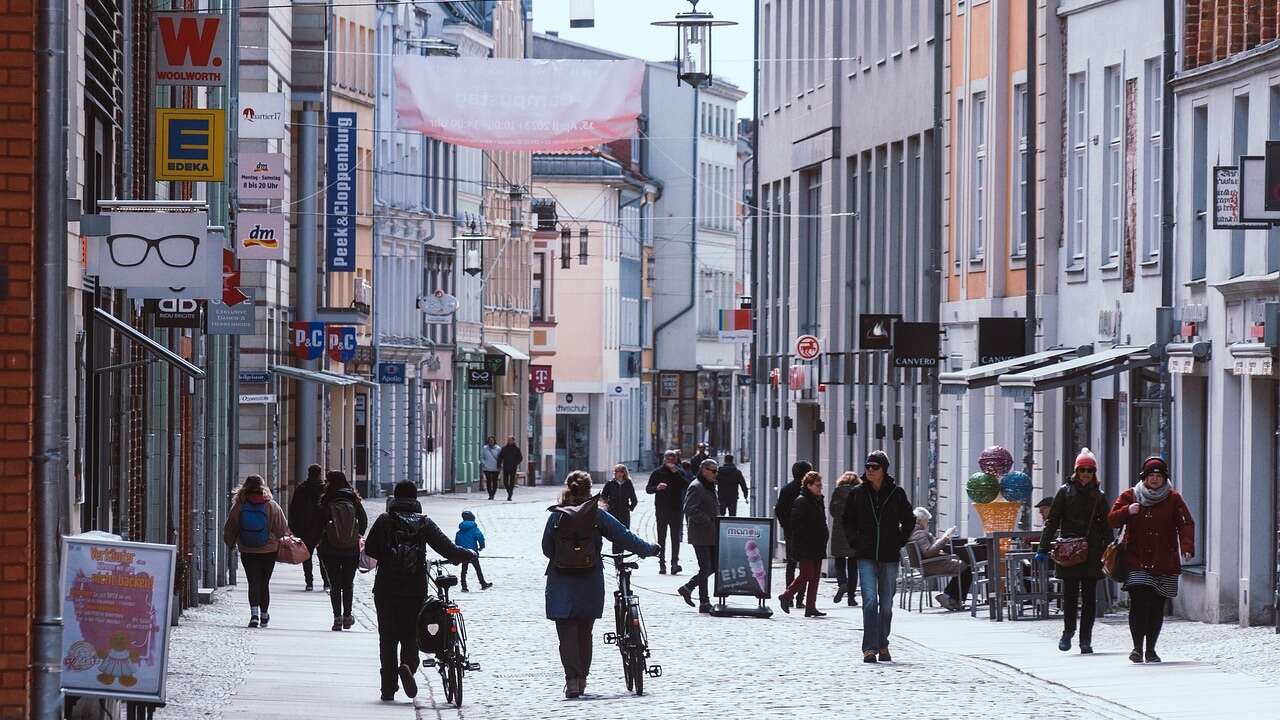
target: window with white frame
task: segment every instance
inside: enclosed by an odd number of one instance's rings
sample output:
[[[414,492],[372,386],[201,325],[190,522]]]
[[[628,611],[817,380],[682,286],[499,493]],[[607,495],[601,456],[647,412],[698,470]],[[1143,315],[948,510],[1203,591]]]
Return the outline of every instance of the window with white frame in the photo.
[[[1086,229],[1087,130],[1086,73],[1072,73],[1068,79],[1068,148],[1069,158],[1067,170],[1067,239],[1068,263],[1070,267],[1082,267],[1085,258],[1087,234]]]
[[[1144,61],[1144,120],[1145,126],[1143,155],[1144,171],[1144,222],[1142,246],[1142,258],[1147,261],[1156,259],[1159,254],[1162,224],[1162,139],[1163,117],[1162,109],[1163,89],[1163,71],[1161,58],[1157,57]]]
[[[970,261],[978,261],[984,258],[986,238],[986,172],[987,166],[986,121],[985,113],[986,103],[985,93],[974,93],[971,100],[971,134],[970,151],[972,178],[969,257]]]
[[[1028,149],[1027,116],[1027,84],[1021,83],[1014,86],[1013,93],[1013,121],[1011,132],[1016,152],[1013,158],[1012,183],[1013,194],[1012,201],[1011,256],[1016,257],[1026,256],[1027,248],[1026,218],[1027,214],[1026,193],[1027,182],[1026,165]]]
[[[1121,221],[1122,205],[1122,144],[1123,140],[1122,97],[1123,81],[1119,64],[1104,68],[1103,127],[1103,202],[1101,262],[1108,266],[1118,264],[1119,260],[1122,225]]]

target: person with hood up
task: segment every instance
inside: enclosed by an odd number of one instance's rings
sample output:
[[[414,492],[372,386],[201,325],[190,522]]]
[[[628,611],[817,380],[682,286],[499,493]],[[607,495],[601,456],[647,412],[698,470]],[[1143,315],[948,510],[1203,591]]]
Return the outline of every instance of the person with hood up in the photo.
[[[467,577],[468,568],[473,565],[482,590],[488,590],[493,584],[485,581],[479,560],[479,554],[485,547],[485,538],[476,521],[476,517],[473,512],[468,510],[461,513],[462,520],[459,524],[455,538],[455,542],[459,547],[472,551],[475,556],[463,562],[461,568],[461,592],[468,592]]]
[[[329,573],[331,586],[330,598],[334,616],[332,631],[350,629],[354,624],[352,609],[354,577],[358,566],[361,539],[368,526],[367,516],[360,497],[351,486],[344,473],[330,470],[326,475],[325,488],[321,498],[321,512],[324,524],[318,552]]]
[[[311,555],[302,564],[305,583],[305,591],[313,591],[313,558],[321,535],[322,527],[320,512],[320,498],[323,491],[322,470],[320,465],[312,464],[307,469],[307,477],[295,490],[289,503],[288,522],[290,531],[304,543]],[[323,564],[315,557],[315,563],[319,565],[324,591],[329,591],[328,576]]]
[[[1092,634],[1096,613],[1096,585],[1102,577],[1102,554],[1112,538],[1107,518],[1108,501],[1100,488],[1095,455],[1087,448],[1082,448],[1075,461],[1073,473],[1056,493],[1043,529],[1036,559],[1040,562],[1048,561],[1050,548],[1058,538],[1084,538],[1087,543],[1087,555],[1082,563],[1066,566],[1055,563],[1055,576],[1063,580],[1064,596],[1064,628],[1058,646],[1061,651],[1069,651],[1078,625],[1080,630],[1080,654],[1092,654]]]
[[[727,515],[731,517],[736,517],[740,489],[743,501],[748,500],[748,490],[744,476],[735,464],[733,455],[727,454],[724,457],[724,462],[718,469],[716,479],[716,492],[721,516]]]
[[[788,544],[789,555],[799,562],[799,575],[779,596],[779,603],[784,613],[790,613],[793,599],[801,592],[805,592],[805,617],[823,617],[827,614],[816,609],[816,600],[821,564],[826,555],[829,533],[824,506],[822,490],[823,478],[818,472],[809,471],[802,480],[802,491],[792,505],[790,525],[791,533]]]
[[[692,592],[696,586],[699,596],[698,609],[700,613],[711,613],[708,589],[708,581],[716,571],[717,560],[716,553],[717,540],[716,533],[716,522],[718,506],[716,495],[717,463],[711,459],[705,459],[700,466],[697,481],[690,484],[685,493],[683,509],[688,529],[688,540],[694,547],[699,571],[686,583],[676,590],[689,606],[693,607]]]
[[[283,511],[273,499],[261,476],[249,475],[235,493],[233,503],[224,525],[224,543],[237,548],[247,581],[251,617],[248,624],[249,628],[266,627],[269,622],[269,583],[277,560],[278,540],[287,533],[287,524]]]
[[[453,544],[434,522],[422,514],[420,505],[416,498],[417,488],[411,481],[400,481],[395,486],[388,511],[378,517],[369,531],[364,552],[378,561],[373,591],[378,626],[381,690],[381,699],[385,702],[393,701],[399,683],[410,698],[416,697],[417,687],[415,676],[419,664],[417,617],[426,597],[428,586],[427,562],[425,549],[427,545],[451,563],[464,563],[474,558],[476,553]]]
[[[889,646],[893,604],[902,548],[909,541],[915,522],[912,505],[906,493],[888,473],[889,458],[883,450],[874,450],[866,457],[864,481],[851,492],[842,517],[846,536],[856,557],[863,598],[863,624],[862,647],[864,662],[891,661]]]
[[[665,550],[668,534],[671,540],[671,574],[678,575],[682,569],[679,563],[679,554],[683,533],[683,502],[685,490],[689,483],[689,479],[680,466],[679,453],[673,450],[669,450],[664,453],[664,464],[651,473],[645,491],[654,496],[654,507],[658,544],[662,549],[659,553],[659,574],[667,573]]]
[[[780,489],[774,510],[775,517],[782,532],[783,540],[786,546],[785,582],[789,587],[795,579],[798,562],[792,555],[790,539],[791,535],[790,528],[791,513],[792,505],[801,492],[802,488],[802,481],[805,475],[814,469],[810,463],[802,460],[793,464],[791,468],[792,480]]]
[[[856,607],[857,570],[856,561],[844,532],[842,518],[849,494],[861,480],[854,471],[846,471],[840,477],[831,495],[829,506],[831,543],[831,550],[835,566],[837,582],[837,590],[833,602],[838,604],[847,593],[849,607]]]

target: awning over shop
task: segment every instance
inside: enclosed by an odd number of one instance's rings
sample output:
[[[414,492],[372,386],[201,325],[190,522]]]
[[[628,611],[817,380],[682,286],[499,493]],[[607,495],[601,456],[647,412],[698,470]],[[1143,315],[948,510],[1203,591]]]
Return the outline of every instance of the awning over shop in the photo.
[[[498,343],[487,343],[488,348],[504,355],[513,360],[520,361],[526,361],[530,360],[530,356],[511,346]]]
[[[1002,391],[1015,396],[1057,388],[1112,376],[1126,371],[1159,364],[1159,360],[1152,356],[1149,347],[1121,346],[1061,362],[1002,376],[998,381]]]
[[[738,366],[716,365],[698,365],[698,370],[710,372],[736,372],[742,369]]]
[[[374,389],[378,389],[379,385],[376,383],[359,376],[351,375],[343,375],[326,371],[319,371],[320,374],[344,380],[349,382],[346,384],[355,384]]]
[[[145,334],[101,308],[93,308],[94,317],[138,344],[147,352],[194,379],[203,379],[207,376],[202,369],[188,361]]]
[[[966,370],[941,373],[939,377],[942,394],[962,394],[970,389],[977,389],[995,385],[1003,375],[1038,368],[1056,363],[1067,356],[1076,352],[1075,348],[1055,348],[1001,362],[977,366]]]
[[[273,365],[268,368],[270,372],[305,382],[311,382],[336,387],[344,387],[358,384],[360,379],[321,371],[313,371],[287,366]]]

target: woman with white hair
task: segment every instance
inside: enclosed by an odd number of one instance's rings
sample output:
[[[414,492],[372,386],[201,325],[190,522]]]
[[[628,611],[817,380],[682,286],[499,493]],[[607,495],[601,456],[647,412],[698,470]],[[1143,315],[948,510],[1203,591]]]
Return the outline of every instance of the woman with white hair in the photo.
[[[953,576],[942,594],[935,596],[935,600],[947,610],[958,610],[962,608],[961,598],[968,594],[972,578],[972,572],[967,563],[951,553],[949,543],[956,530],[954,526],[948,529],[941,538],[935,539],[928,529],[933,515],[924,507],[916,507],[913,512],[916,519],[916,525],[910,537],[910,542],[914,543],[921,559],[921,571],[924,576]]]

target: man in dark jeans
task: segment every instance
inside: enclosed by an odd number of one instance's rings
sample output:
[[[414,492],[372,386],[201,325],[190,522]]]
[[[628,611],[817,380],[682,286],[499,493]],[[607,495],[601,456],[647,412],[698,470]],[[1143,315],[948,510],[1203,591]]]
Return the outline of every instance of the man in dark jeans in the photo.
[[[669,449],[664,455],[664,464],[652,472],[646,487],[646,492],[654,496],[654,511],[660,550],[659,557],[659,572],[664,575],[667,571],[665,551],[668,533],[671,538],[671,574],[679,574],[682,569],[678,562],[683,526],[682,519],[684,495],[689,479],[679,467],[679,453]]]
[[[426,545],[454,564],[473,560],[476,554],[451,542],[432,520],[421,514],[421,507],[416,498],[417,488],[411,481],[401,481],[395,485],[390,509],[375,521],[366,538],[365,553],[379,561],[373,591],[378,625],[381,685],[381,699],[385,702],[393,701],[399,683],[411,699],[417,694],[415,675],[419,662],[417,638],[417,618],[427,592]]]
[[[498,461],[502,471],[503,484],[507,494],[507,500],[511,502],[516,481],[517,472],[523,460],[523,455],[516,442],[514,436],[509,436],[506,444],[499,453]]]
[[[735,464],[733,456],[726,454],[724,458],[724,464],[719,467],[716,476],[716,492],[719,508],[719,514],[736,518],[739,488],[741,491],[743,500],[747,500],[748,490],[745,480],[741,472]]]
[[[324,565],[315,554],[324,525],[320,510],[320,499],[323,492],[322,467],[316,463],[307,467],[307,478],[295,490],[289,504],[288,522],[291,532],[305,544],[311,556],[303,562],[303,568],[306,591],[313,591],[313,557],[320,570],[324,591],[329,591],[329,579]]]
[[[717,466],[715,460],[707,459],[701,463],[697,480],[690,484],[685,494],[683,509],[688,527],[690,542],[694,547],[698,564],[698,572],[684,585],[678,588],[678,592],[688,605],[693,606],[692,593],[694,587],[698,588],[699,598],[698,608],[700,613],[709,613],[711,609],[708,590],[708,579],[715,573],[717,564],[716,549],[717,544],[716,523],[718,504],[716,498],[716,484]]]
[[[801,484],[804,476],[813,469],[811,464],[806,461],[797,461],[791,467],[792,480],[780,490],[775,506],[775,517],[782,531],[784,542],[791,535],[789,528],[792,506],[802,490]],[[798,562],[791,558],[790,545],[788,541],[785,571],[785,580],[788,587],[793,582],[797,571]]]

